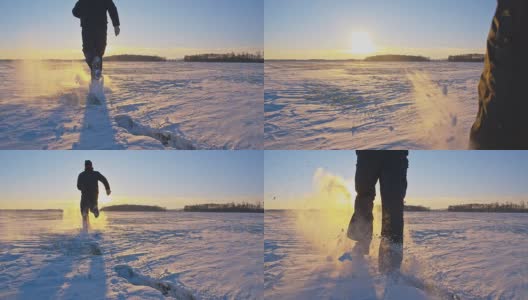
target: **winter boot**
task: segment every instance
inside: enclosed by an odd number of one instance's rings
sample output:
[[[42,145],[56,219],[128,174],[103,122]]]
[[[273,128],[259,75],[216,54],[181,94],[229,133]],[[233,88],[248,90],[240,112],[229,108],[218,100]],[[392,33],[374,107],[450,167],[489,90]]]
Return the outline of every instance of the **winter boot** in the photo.
[[[100,80],[100,79],[102,75],[102,68],[101,70],[102,64],[102,60],[99,56],[95,56],[92,62],[91,68],[92,72],[92,80]]]

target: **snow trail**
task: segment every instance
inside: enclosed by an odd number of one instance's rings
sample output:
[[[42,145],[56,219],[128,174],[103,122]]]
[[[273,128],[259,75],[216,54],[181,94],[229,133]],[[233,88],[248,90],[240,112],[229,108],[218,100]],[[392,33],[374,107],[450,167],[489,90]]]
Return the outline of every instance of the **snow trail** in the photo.
[[[374,213],[374,237],[369,249],[369,256],[364,256],[355,250],[356,243],[347,238],[346,234],[349,221],[353,213],[353,202],[355,194],[353,190],[353,180],[341,177],[319,168],[313,176],[313,191],[303,198],[296,210],[271,212],[265,214],[265,253],[264,257],[266,297],[272,299],[350,299],[351,295],[356,299],[408,299],[413,300],[434,299],[455,299],[443,286],[437,286],[423,277],[421,272],[425,262],[404,252],[403,272],[394,276],[387,276],[379,272],[378,265],[381,225],[381,210],[376,206]],[[413,242],[406,227],[404,248],[413,248]]]
[[[5,79],[0,89],[0,149],[41,149],[58,150],[71,149],[110,150],[128,149],[139,150],[204,149],[263,149],[263,133],[262,97],[264,84],[263,64],[209,64],[176,62],[154,63],[131,63],[109,62],[105,64],[104,77],[104,86],[90,84],[90,76],[86,65],[79,62],[34,61],[0,62],[0,78]]]
[[[262,299],[264,292],[262,284],[263,272],[262,259],[263,219],[262,214],[219,214],[174,212],[160,213],[143,212],[139,213],[102,212],[99,218],[91,220],[92,229],[87,233],[82,232],[80,213],[0,211],[0,226],[3,230],[0,241],[0,299],[162,299],[181,296],[185,299]]]
[[[368,257],[354,252],[355,242],[348,240],[346,236],[346,228],[350,215],[313,210],[309,211],[273,212],[266,216],[265,257],[265,277],[266,297],[270,299],[319,299],[323,298],[340,299],[350,299],[351,294],[356,299],[372,299],[447,300],[460,299],[457,295],[423,275],[428,263],[409,253],[408,249],[413,247],[413,243],[410,239],[405,242],[404,259],[401,274],[384,275],[378,271],[378,250],[380,242],[379,234],[380,230],[379,213],[375,217],[375,236],[371,244]],[[299,217],[304,220],[302,224],[308,224],[305,220],[312,220],[313,224],[304,229],[302,233],[299,232]],[[334,220],[338,217],[341,224]]]
[[[327,149],[343,150],[356,149],[378,149],[385,150],[400,149],[467,149],[469,132],[478,110],[478,97],[477,88],[483,65],[478,63],[430,62],[426,63],[406,62],[318,62],[306,61],[286,62],[272,61],[265,63],[264,113],[265,117],[264,135],[265,149],[271,150],[298,149],[310,150]]]
[[[433,82],[428,73],[416,71],[412,71],[406,75],[413,85],[414,95],[413,99],[421,122],[415,122],[416,130],[420,134],[425,138],[427,144],[433,149],[467,149],[468,145],[468,133],[459,125],[459,113],[462,112],[462,107],[454,96],[448,94],[448,85],[440,86]]]

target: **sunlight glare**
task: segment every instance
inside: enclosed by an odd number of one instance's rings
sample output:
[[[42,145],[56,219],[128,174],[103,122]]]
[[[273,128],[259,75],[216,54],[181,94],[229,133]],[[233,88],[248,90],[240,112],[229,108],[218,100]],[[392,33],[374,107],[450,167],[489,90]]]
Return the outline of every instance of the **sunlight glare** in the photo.
[[[369,33],[367,32],[354,32],[351,36],[351,42],[350,53],[355,54],[370,54],[375,52],[376,48],[373,42]]]

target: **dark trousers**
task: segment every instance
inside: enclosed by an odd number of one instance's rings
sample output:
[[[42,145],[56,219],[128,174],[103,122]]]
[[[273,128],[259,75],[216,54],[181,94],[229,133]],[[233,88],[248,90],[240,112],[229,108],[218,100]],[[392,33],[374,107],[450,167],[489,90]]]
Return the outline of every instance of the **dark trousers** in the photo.
[[[356,173],[355,178],[355,186],[357,194],[355,202],[355,211],[352,221],[355,219],[366,223],[364,240],[371,240],[372,236],[373,210],[373,205],[376,194],[376,183],[380,181],[380,188],[382,203],[382,236],[394,243],[403,243],[403,234],[404,222],[403,218],[404,202],[407,186],[407,172],[408,166],[407,151],[358,151],[358,156]]]
[[[83,215],[87,215],[90,211],[94,213],[98,205],[98,194],[87,195],[83,194],[81,197],[81,201],[80,206],[82,216]]]
[[[102,59],[104,55],[106,49],[107,41],[107,27],[103,28],[83,28],[82,31],[83,47],[83,51],[85,58],[86,62],[91,70],[93,59],[97,56],[101,58],[101,71],[102,69]]]

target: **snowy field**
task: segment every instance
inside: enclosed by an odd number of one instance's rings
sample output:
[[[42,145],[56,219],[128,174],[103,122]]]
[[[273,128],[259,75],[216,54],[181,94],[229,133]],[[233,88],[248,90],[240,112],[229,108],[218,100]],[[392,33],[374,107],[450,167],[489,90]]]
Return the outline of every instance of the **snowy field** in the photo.
[[[482,299],[528,299],[528,220],[525,214],[512,214],[446,213],[442,212],[422,213],[406,213],[406,226],[403,269],[403,276],[398,280],[380,274],[377,269],[377,251],[380,239],[375,239],[370,249],[370,256],[361,257],[350,253],[355,242],[346,239],[342,230],[346,230],[350,216],[346,214],[328,214],[314,211],[301,213],[284,212],[267,212],[265,218],[265,276],[266,298],[273,299]],[[379,224],[375,224],[375,232],[379,232]]]
[[[263,64],[186,63],[182,62],[148,63],[105,62],[104,87],[100,85],[90,85],[89,72],[86,64],[79,62],[14,61],[0,63],[0,149],[234,149],[263,149]],[[97,97],[88,96],[90,91]]]
[[[179,299],[262,299],[264,294],[263,285],[263,214],[210,214],[173,212],[161,213],[104,213],[92,224],[94,228],[89,234],[81,233],[79,228],[72,229],[80,223],[78,219],[60,213],[40,212],[0,212],[0,299],[163,299],[167,296]]]
[[[483,67],[481,63],[456,63],[442,62],[420,63],[350,62],[272,62],[265,63],[265,134],[264,141],[266,149],[467,149],[470,129],[478,109],[477,87]]]

